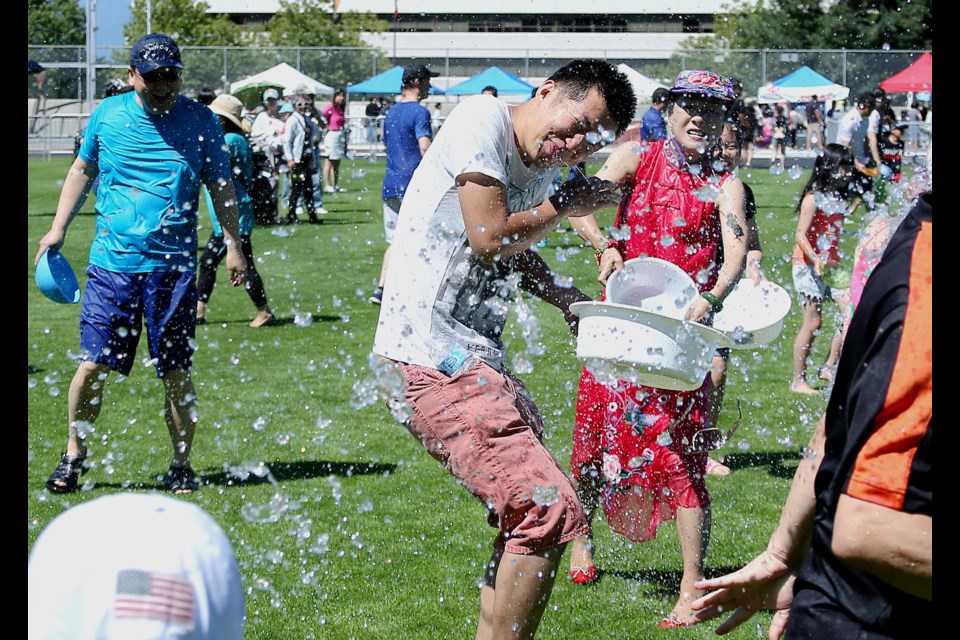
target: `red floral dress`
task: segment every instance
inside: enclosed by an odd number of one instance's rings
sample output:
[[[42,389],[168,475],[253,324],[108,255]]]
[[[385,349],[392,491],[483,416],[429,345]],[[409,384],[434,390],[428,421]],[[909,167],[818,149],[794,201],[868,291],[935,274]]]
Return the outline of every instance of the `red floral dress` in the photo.
[[[598,477],[603,483],[602,504],[612,530],[640,543],[655,538],[658,525],[674,518],[676,508],[708,507],[709,497],[704,479],[707,454],[690,452],[688,446],[695,431],[709,427],[709,373],[700,388],[690,391],[663,390],[621,381],[611,385],[601,383],[584,367],[578,392],[571,469],[577,483]],[[687,165],[672,139],[654,142],[640,157],[631,191],[623,196],[617,215],[617,225],[628,237],[618,245],[625,260],[645,256],[665,259],[681,267],[695,281],[702,292],[711,289],[717,281],[719,267],[717,259],[721,241],[721,227],[715,197],[728,174],[715,174],[709,166]]]

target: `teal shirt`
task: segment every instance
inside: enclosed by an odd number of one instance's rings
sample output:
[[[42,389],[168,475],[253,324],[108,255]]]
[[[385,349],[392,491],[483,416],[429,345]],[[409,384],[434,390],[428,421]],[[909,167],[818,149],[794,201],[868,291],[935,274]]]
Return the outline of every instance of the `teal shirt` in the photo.
[[[241,236],[251,236],[254,227],[255,217],[253,202],[248,190],[252,187],[254,172],[251,147],[246,137],[240,134],[232,132],[224,135],[228,150],[233,182],[239,207],[239,227]],[[212,198],[208,190],[204,188],[205,199],[212,225],[213,234],[221,238],[223,234],[221,225],[215,214]]]
[[[171,112],[163,115],[148,114],[137,102],[134,91],[102,101],[91,115],[78,156],[100,170],[96,204],[97,226],[89,257],[90,264],[115,272],[140,273],[167,271],[195,271],[197,260],[197,216],[201,183],[224,181],[232,176],[223,134],[218,119],[208,107],[181,95]]]

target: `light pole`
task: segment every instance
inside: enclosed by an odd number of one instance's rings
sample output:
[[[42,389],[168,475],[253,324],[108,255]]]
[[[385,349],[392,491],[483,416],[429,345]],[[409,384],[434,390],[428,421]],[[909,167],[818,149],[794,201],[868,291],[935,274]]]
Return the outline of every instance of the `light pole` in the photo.
[[[96,0],[87,0],[86,5],[86,102],[88,114],[93,111],[96,92],[96,74],[95,69],[96,43]]]

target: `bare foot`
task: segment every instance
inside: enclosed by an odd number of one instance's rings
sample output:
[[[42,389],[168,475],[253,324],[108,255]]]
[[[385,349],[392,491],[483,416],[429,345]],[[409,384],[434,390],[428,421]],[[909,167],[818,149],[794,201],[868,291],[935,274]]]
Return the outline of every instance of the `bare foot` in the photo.
[[[582,570],[586,570],[594,566],[593,555],[593,546],[591,540],[586,536],[582,536],[573,540],[570,561],[571,571]]]
[[[691,606],[693,601],[706,594],[706,591],[694,590],[690,595],[682,594],[670,614],[661,622],[660,627],[665,628],[690,626],[696,623],[695,614]]]
[[[257,328],[263,326],[269,326],[275,324],[276,322],[275,316],[269,311],[261,310],[253,320],[249,324],[250,327]]]
[[[720,461],[717,461],[708,456],[706,466],[706,472],[708,475],[723,476],[727,476],[731,474],[731,469]]]
[[[790,391],[797,393],[809,395],[819,395],[819,391],[811,387],[806,381],[801,379],[793,382],[790,386]]]
[[[820,369],[818,374],[819,378],[826,381],[831,382],[833,381],[836,367],[834,366],[825,366]]]

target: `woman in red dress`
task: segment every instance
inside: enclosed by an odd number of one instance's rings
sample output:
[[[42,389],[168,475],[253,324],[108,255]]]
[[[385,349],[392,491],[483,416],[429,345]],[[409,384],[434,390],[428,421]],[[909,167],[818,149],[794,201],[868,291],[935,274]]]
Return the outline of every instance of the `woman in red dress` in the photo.
[[[834,290],[823,279],[827,270],[840,266],[840,239],[845,219],[851,208],[849,188],[853,174],[854,158],[849,148],[832,142],[818,155],[811,175],[801,194],[797,209],[798,221],[792,258],[793,283],[803,310],[802,323],[794,342],[793,355],[793,375],[789,389],[797,393],[815,395],[821,393],[809,384],[805,371],[813,343],[822,323],[822,310],[824,299],[830,299],[845,308],[846,289]],[[820,375],[834,365],[839,356],[842,331],[838,331],[834,337],[829,355]]]
[[[627,259],[645,256],[661,258],[681,267],[695,282],[702,294],[685,312],[690,321],[709,321],[741,274],[746,252],[746,227],[743,183],[712,158],[710,150],[720,137],[725,111],[735,99],[729,80],[709,71],[682,71],[671,90],[667,113],[672,136],[659,142],[623,144],[614,151],[596,175],[624,188],[616,222],[618,240],[607,239],[592,216],[576,219],[575,228],[596,247],[601,283]],[[586,367],[581,374],[571,465],[578,492],[590,517],[601,501],[610,526],[616,532],[638,542],[653,540],[659,524],[676,518],[683,562],[679,599],[660,626],[684,626],[692,622],[691,603],[701,594],[693,585],[702,575],[710,528],[709,497],[704,479],[708,450],[697,447],[694,433],[710,427],[709,373],[694,391],[671,391],[619,381],[599,380]],[[571,559],[571,578],[580,585],[597,579],[589,536],[574,540]],[[718,266],[718,250],[722,242],[724,261]]]

